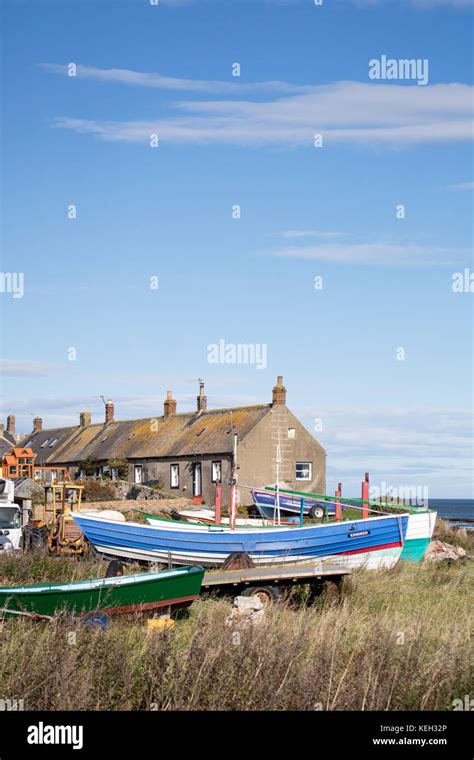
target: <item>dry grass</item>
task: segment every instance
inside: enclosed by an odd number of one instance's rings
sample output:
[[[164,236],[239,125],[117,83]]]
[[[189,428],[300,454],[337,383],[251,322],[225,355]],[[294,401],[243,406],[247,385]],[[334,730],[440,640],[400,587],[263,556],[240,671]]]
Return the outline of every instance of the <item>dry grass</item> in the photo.
[[[16,620],[5,621],[1,629],[0,668],[1,698],[24,699],[25,709],[73,710],[355,710],[450,709],[452,701],[472,692],[470,633],[474,582],[474,563],[468,561],[438,566],[400,564],[390,572],[356,571],[348,581],[342,604],[333,604],[322,598],[310,607],[278,606],[267,610],[264,624],[252,630],[240,632],[238,639],[224,623],[231,606],[228,600],[201,599],[191,607],[189,618],[178,619],[172,632],[148,632],[143,618],[116,618],[105,632],[92,632],[73,622],[34,623]],[[41,556],[0,559],[0,576],[4,583],[101,576],[106,568],[100,562],[61,560]]]

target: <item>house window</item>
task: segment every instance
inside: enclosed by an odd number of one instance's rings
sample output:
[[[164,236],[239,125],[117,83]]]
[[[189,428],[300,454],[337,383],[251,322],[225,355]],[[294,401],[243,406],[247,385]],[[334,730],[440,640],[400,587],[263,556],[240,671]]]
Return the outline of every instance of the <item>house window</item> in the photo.
[[[137,485],[138,484],[142,483],[142,465],[135,465],[134,470],[134,481]]]
[[[218,461],[213,461],[212,464],[212,483],[221,482],[222,478],[222,473],[221,462],[220,460]]]
[[[288,438],[291,439],[295,439],[296,435],[296,429],[294,428],[288,428]]]
[[[179,464],[171,464],[170,467],[170,487],[173,488],[178,488],[179,486]]]
[[[49,447],[54,447],[58,440],[58,438],[55,438],[49,445]]]
[[[15,475],[17,471],[17,470],[16,466],[11,466],[10,469],[10,474]]]
[[[45,441],[41,444],[41,448],[44,448],[47,444],[49,439],[45,439]]]
[[[296,462],[296,480],[311,480],[312,474],[312,463],[308,462]]]

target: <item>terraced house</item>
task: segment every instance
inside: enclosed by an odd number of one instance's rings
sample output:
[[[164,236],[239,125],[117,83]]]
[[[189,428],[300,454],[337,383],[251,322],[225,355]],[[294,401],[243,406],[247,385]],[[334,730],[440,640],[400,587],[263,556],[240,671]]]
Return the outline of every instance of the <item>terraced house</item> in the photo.
[[[106,402],[104,420],[93,424],[90,412],[81,412],[78,426],[44,429],[41,418],[35,417],[33,432],[22,441],[22,445],[31,448],[36,456],[35,465],[68,467],[73,477],[82,478],[85,474],[85,464],[96,466],[96,475],[116,478],[119,474],[114,464],[122,462],[129,480],[135,483],[160,481],[165,492],[194,498],[212,505],[215,496],[216,482],[222,482],[224,505],[229,502],[229,481],[234,453],[234,439],[236,435],[239,490],[239,502],[244,506],[252,503],[250,492],[245,486],[261,487],[277,480],[277,458],[279,458],[279,479],[295,489],[307,492],[325,493],[326,452],[286,406],[286,390],[280,375],[272,392],[272,403],[224,409],[208,410],[204,384],[200,383],[196,409],[190,412],[177,413],[177,404],[168,390],[161,416],[131,420],[116,420],[113,401]]]

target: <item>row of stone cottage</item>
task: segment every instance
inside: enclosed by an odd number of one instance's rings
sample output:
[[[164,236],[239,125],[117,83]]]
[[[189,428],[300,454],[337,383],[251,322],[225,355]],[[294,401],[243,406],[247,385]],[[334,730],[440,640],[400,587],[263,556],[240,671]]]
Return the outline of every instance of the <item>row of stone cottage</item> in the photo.
[[[200,383],[196,409],[191,412],[178,413],[176,402],[168,390],[162,416],[131,420],[116,420],[113,401],[107,401],[105,408],[105,420],[93,424],[90,412],[81,412],[79,425],[59,428],[44,428],[41,417],[34,418],[34,431],[16,444],[33,449],[35,464],[51,467],[68,467],[71,475],[76,478],[84,477],[84,461],[97,463],[97,475],[105,474],[112,460],[126,460],[128,464],[128,481],[136,483],[160,481],[165,492],[213,503],[217,480],[222,483],[224,505],[229,501],[229,480],[231,472],[235,434],[237,438],[238,479],[241,486],[263,486],[277,481],[277,446],[280,453],[279,478],[295,490],[324,493],[326,484],[326,452],[286,406],[286,389],[280,375],[272,389],[272,403],[223,409],[208,410],[204,384]],[[15,436],[14,419],[11,415],[2,436],[8,435],[8,442]],[[247,506],[252,500],[248,489],[241,487],[239,491],[239,502]],[[118,472],[110,472],[113,478]]]

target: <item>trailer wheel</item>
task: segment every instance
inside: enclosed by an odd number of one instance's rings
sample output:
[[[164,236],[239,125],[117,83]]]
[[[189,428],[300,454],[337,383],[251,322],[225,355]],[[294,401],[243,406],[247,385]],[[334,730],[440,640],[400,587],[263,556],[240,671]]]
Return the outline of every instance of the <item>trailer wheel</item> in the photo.
[[[94,610],[87,613],[81,617],[81,621],[82,625],[83,625],[91,630],[105,630],[111,622],[111,619],[109,615],[101,610]]]
[[[341,595],[340,584],[334,581],[328,580],[323,582],[323,593],[324,603],[330,605],[338,603],[341,601]]]
[[[106,573],[106,578],[119,576],[123,576],[123,564],[120,560],[114,559],[109,562]]]
[[[313,519],[318,518],[322,518],[324,514],[324,512],[323,508],[316,506],[312,506],[309,511],[309,517]]]
[[[251,586],[245,588],[241,593],[242,596],[247,597],[257,597],[261,600],[263,604],[277,603],[280,602],[282,597],[280,589],[274,586]]]

